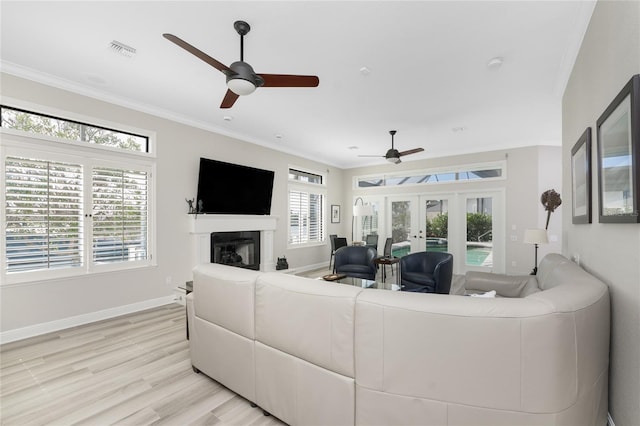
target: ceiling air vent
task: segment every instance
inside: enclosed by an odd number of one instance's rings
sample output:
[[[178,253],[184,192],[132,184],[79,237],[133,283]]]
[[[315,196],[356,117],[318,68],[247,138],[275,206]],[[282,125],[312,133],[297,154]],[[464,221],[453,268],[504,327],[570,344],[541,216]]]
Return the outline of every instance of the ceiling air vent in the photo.
[[[134,57],[136,53],[136,49],[132,47],[126,45],[122,43],[115,40],[113,40],[109,45],[112,50],[121,55],[129,58]]]

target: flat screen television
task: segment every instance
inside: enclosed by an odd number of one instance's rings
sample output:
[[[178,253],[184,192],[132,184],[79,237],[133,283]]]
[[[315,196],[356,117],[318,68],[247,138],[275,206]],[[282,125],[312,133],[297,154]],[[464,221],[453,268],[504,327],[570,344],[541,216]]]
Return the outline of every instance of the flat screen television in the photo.
[[[217,214],[270,215],[271,206],[274,175],[273,171],[261,169],[209,159],[200,158],[196,208],[198,213]]]

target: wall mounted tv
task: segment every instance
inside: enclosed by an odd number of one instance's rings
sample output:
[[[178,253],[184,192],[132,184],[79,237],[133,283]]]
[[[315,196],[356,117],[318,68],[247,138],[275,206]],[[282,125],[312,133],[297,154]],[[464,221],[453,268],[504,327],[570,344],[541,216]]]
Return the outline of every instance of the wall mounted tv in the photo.
[[[274,175],[273,171],[266,170],[204,158],[200,158],[199,174],[197,194],[197,203],[198,213],[219,214],[270,215],[271,206]]]

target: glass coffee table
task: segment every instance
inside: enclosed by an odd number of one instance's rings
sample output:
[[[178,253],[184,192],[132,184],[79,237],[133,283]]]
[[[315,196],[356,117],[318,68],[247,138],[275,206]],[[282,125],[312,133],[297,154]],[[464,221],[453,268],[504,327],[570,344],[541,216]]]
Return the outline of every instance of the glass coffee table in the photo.
[[[389,290],[396,291],[400,291],[400,286],[395,283],[383,282],[372,280],[365,279],[361,278],[349,277],[343,274],[332,274],[321,277],[326,281],[355,286],[363,288],[369,288]]]

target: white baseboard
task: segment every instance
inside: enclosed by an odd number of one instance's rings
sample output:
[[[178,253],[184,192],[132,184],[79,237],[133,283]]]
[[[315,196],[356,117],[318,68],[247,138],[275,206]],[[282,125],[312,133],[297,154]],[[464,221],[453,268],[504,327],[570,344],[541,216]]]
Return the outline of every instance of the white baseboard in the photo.
[[[175,303],[175,295],[159,298],[122,306],[53,321],[34,325],[12,330],[5,331],[0,333],[0,343],[7,343],[24,339],[77,326],[115,317],[156,307],[165,305]]]
[[[614,423],[610,413],[608,413],[607,420],[607,426],[615,426],[615,423]]]
[[[320,269],[329,268],[329,266],[328,262],[322,262],[320,263],[298,267],[293,270],[293,273],[297,274],[301,273]]]

